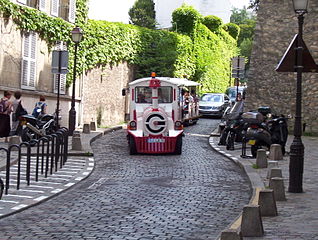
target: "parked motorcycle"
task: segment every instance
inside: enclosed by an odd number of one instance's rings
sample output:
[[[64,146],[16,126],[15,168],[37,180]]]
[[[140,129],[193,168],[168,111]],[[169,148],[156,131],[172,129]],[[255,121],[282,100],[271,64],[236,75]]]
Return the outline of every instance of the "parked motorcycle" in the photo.
[[[264,121],[264,117],[260,113],[254,112],[243,113],[242,118],[247,122],[249,122],[249,126],[246,131],[244,139],[245,143],[251,144],[251,153],[253,157],[256,157],[258,149],[265,147],[269,149],[271,144],[280,144],[282,148],[282,153],[285,154],[285,147],[287,140],[288,134],[287,119],[283,116],[280,117],[276,116],[271,116],[271,118]]]
[[[41,115],[37,118],[31,115],[24,115],[20,117],[20,124],[22,127],[21,133],[21,137],[22,141],[26,142],[31,141],[31,140],[40,138],[40,137],[54,133],[56,130],[56,126],[55,115],[45,114]]]

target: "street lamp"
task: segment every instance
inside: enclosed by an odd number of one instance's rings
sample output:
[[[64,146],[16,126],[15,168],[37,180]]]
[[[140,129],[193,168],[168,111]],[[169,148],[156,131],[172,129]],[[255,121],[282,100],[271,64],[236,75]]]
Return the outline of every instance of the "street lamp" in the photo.
[[[81,28],[77,27],[76,27],[71,31],[72,39],[72,40],[75,44],[74,58],[73,73],[73,80],[72,93],[71,108],[69,112],[69,134],[72,135],[75,129],[76,121],[75,99],[75,94],[76,76],[76,72],[77,56],[77,52],[78,46],[81,41],[83,36],[83,32]]]
[[[302,74],[304,66],[303,65],[303,52],[304,48],[303,43],[303,32],[304,14],[307,13],[308,4],[309,0],[293,0],[293,4],[294,10],[297,15],[298,19],[298,35],[296,51],[296,64],[295,68],[297,71],[296,98],[296,107],[294,129],[294,138],[290,148],[290,154],[289,177],[289,184],[288,191],[294,193],[299,193],[303,192],[302,183],[303,178],[304,158],[304,146],[301,139],[302,131],[302,122],[301,118],[302,108]]]

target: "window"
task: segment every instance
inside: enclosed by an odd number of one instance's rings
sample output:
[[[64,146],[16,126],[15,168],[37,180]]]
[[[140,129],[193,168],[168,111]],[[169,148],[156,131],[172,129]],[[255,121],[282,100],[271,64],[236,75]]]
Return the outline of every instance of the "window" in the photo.
[[[46,9],[46,0],[39,0],[39,10],[44,11],[45,13]]]
[[[28,32],[23,35],[22,60],[21,81],[21,88],[30,89],[35,89],[36,73],[36,52],[37,34],[34,32]]]
[[[59,15],[59,4],[60,6],[59,0],[51,0],[51,15],[54,16],[58,17]]]
[[[75,23],[76,13],[76,0],[69,0],[69,14],[68,18],[69,22]]]
[[[66,86],[66,74],[60,74],[60,94],[65,94]],[[59,88],[58,80],[59,74],[53,74],[53,92],[56,93],[58,92],[58,86]],[[62,51],[67,50],[66,44],[63,42],[58,42],[55,47],[55,50],[60,50]]]
[[[152,89],[149,87],[136,87],[135,95],[136,103],[152,103]],[[158,103],[171,103],[173,98],[172,89],[172,87],[159,87],[158,90]]]

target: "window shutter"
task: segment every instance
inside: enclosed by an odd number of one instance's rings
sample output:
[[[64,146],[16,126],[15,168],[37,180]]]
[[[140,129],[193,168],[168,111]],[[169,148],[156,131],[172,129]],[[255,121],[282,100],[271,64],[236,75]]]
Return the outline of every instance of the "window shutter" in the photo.
[[[74,23],[75,23],[76,13],[76,0],[69,0],[69,17],[68,15],[69,22]]]
[[[36,50],[37,34],[34,32],[29,32],[24,34],[23,39],[23,47],[22,51],[23,55],[22,57],[21,82],[22,88],[33,89],[35,88],[36,76]]]
[[[51,15],[54,16],[58,17],[59,13],[59,0],[51,0]]]
[[[60,94],[65,94],[66,84],[66,74],[61,74],[60,77]],[[58,74],[54,74],[54,78],[53,76],[54,82],[54,93],[57,93],[58,91]]]
[[[46,0],[39,0],[39,10],[44,11],[45,13],[46,9]]]
[[[27,4],[27,0],[18,0],[18,2],[23,4]]]
[[[66,86],[66,74],[61,74],[60,77],[60,94],[65,94]],[[67,47],[64,42],[61,41],[56,44],[55,49],[56,50],[62,51],[67,50]],[[53,88],[54,93],[57,93],[58,87],[58,74],[54,74],[53,77],[53,78],[54,90]]]

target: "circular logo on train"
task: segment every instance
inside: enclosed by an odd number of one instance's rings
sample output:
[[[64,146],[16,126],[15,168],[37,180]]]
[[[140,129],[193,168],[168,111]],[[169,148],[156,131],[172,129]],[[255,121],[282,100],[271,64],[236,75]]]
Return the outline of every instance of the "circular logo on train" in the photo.
[[[165,117],[162,113],[158,112],[153,112],[146,116],[145,122],[145,126],[147,130],[150,134],[157,135],[161,134],[166,128],[167,126],[167,121]]]

